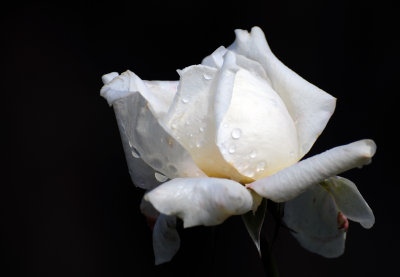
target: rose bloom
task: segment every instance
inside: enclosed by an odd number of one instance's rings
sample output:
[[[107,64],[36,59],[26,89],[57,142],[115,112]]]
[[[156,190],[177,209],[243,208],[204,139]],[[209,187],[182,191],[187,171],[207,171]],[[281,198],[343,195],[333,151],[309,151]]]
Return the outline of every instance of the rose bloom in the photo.
[[[137,186],[147,190],[141,205],[142,212],[150,219],[156,220],[153,232],[153,245],[157,264],[169,261],[179,248],[179,236],[176,230],[176,217],[182,218],[185,227],[220,224],[231,215],[254,216],[256,224],[250,224],[244,216],[246,227],[259,248],[259,232],[264,217],[257,217],[257,210],[263,198],[278,202],[286,202],[283,220],[304,248],[327,257],[335,257],[343,254],[345,237],[349,219],[359,222],[368,229],[375,223],[373,214],[354,184],[350,181],[337,175],[346,170],[368,164],[375,152],[376,146],[372,140],[363,140],[332,149],[305,160],[299,161],[310,149],[325,127],[335,108],[336,98],[306,81],[279,61],[271,51],[260,28],[254,27],[251,31],[235,30],[236,38],[233,44],[227,48],[221,46],[199,64],[178,70],[180,81],[143,81],[130,70],[120,74],[113,72],[103,76],[104,85],[100,92],[114,108],[132,181]]]

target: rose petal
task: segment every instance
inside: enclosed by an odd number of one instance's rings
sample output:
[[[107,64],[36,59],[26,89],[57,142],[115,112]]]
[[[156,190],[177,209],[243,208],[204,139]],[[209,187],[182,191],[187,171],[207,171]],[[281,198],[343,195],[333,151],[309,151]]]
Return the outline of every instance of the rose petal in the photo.
[[[180,238],[178,233],[176,229],[176,216],[169,216],[161,214],[158,218],[154,227],[153,234],[153,247],[155,258],[155,264],[158,265],[170,261],[178,251],[180,247]]]
[[[225,74],[222,69],[217,77],[217,70],[211,67],[200,65],[188,67],[179,72],[181,77],[177,94],[167,116],[162,120],[172,134],[185,148],[189,152],[199,168],[209,176],[213,177],[230,178],[240,181],[244,180],[245,177],[241,175],[231,166],[224,160],[215,143],[215,128],[214,105],[216,92],[216,88],[220,83],[220,74]]]
[[[261,64],[256,61],[249,59],[243,55],[235,54],[236,62],[237,65],[267,80],[271,84],[270,80],[266,73]],[[224,62],[224,57],[228,51],[224,46],[221,46],[215,50],[212,54],[206,57],[202,61],[202,65],[205,65],[219,69],[223,66]]]
[[[262,78],[265,79],[270,86],[272,85],[271,81],[268,76],[261,64],[256,61],[250,59],[245,56],[235,53],[236,63],[239,67],[244,69],[248,71],[252,74]]]
[[[350,169],[370,163],[371,159],[375,152],[376,146],[372,140],[365,139],[342,146],[336,147],[320,154],[316,155],[284,169],[270,176],[258,180],[246,186],[254,190],[260,195],[268,199],[271,199],[276,202],[283,202],[294,198],[303,192],[312,185],[320,183],[329,177],[334,176]]]
[[[216,178],[177,178],[165,183],[145,194],[145,200],[149,201],[159,212],[169,215],[175,215],[181,218],[184,222],[184,228],[200,225],[208,226],[220,224],[231,215],[238,215],[243,214],[251,210],[253,205],[253,199],[250,191],[240,184],[232,180]]]
[[[155,209],[151,203],[147,201],[143,198],[142,199],[140,205],[140,210],[142,214],[149,218],[154,219],[154,222],[159,217],[160,213]]]
[[[271,51],[268,45],[262,30],[257,27],[253,27],[250,34],[244,30],[235,30],[236,36],[236,40],[228,49],[245,56],[260,63],[264,68],[272,83],[272,88],[280,95],[296,125],[299,143],[299,159],[306,154],[325,127],[335,108],[336,99],[322,90],[313,85],[302,78],[279,61]]]
[[[374,225],[375,219],[374,215],[371,209],[358,190],[355,184],[349,180],[339,176],[335,176],[325,180],[322,184],[332,195],[337,205],[339,210],[348,218],[354,221],[358,222],[365,228],[370,228]]]
[[[245,69],[267,80],[271,84],[270,80],[261,64],[242,55],[234,53],[236,60],[236,64],[240,67]],[[219,69],[223,66],[224,62],[224,57],[229,51],[223,46],[218,47],[211,55],[203,59],[202,64]]]
[[[195,176],[204,176],[204,174],[195,164],[189,154],[166,130],[158,121],[151,111],[147,102],[140,93],[133,93],[123,98],[116,100],[113,104],[123,143],[125,148],[135,152],[145,162],[155,170],[163,174],[169,178]],[[127,149],[127,152],[127,159],[132,157]],[[130,168],[136,171],[137,168]],[[140,172],[133,172],[134,175]]]
[[[312,252],[331,258],[340,256],[344,251],[346,234],[343,229],[338,228],[337,220],[338,210],[329,192],[319,185],[313,185],[306,191],[297,197],[285,203],[285,209],[283,219],[285,223],[292,231],[293,235],[303,247]]]
[[[116,77],[120,75],[116,72],[110,72],[112,73],[104,74],[102,77],[102,81],[104,85],[105,85],[111,82],[115,77]]]
[[[151,93],[156,96],[158,106],[154,106],[154,104],[151,104],[156,112],[156,117],[159,118],[164,116],[168,111],[172,103],[178,87],[179,81],[144,81],[144,82]]]
[[[201,64],[204,65],[211,67],[218,68],[219,68],[222,66],[223,62],[223,57],[225,54],[227,50],[224,46],[221,46],[215,50],[212,54],[208,56],[203,59]]]
[[[270,175],[297,162],[298,153],[297,134],[293,121],[280,97],[269,85],[267,80],[241,67],[233,76],[231,90],[222,94],[218,91],[222,101],[216,101],[216,112],[224,116],[218,126],[217,144],[225,160],[232,165],[243,175],[255,179]],[[225,67],[231,52],[227,52],[226,56]],[[235,63],[233,54],[231,63]],[[226,99],[231,99],[229,103]]]
[[[129,138],[126,134],[127,132],[125,129],[124,124],[120,123],[120,120],[117,120],[118,125],[119,125],[120,135],[127,163],[129,173],[132,181],[135,186],[148,190],[153,188],[159,185],[160,183],[155,177],[155,170],[144,161],[140,156],[133,144],[129,142]]]
[[[153,114],[158,118],[166,114],[171,104],[177,89],[178,81],[143,81],[134,73],[128,70],[117,77],[115,72],[104,75],[102,78],[105,83],[100,92],[103,97],[107,99],[108,103],[111,105],[117,100],[133,93],[136,92],[140,93],[150,104]]]

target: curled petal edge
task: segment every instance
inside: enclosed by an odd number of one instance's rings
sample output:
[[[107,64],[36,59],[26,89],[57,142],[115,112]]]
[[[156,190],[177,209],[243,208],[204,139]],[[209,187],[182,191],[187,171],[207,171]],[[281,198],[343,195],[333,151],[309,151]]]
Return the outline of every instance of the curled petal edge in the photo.
[[[365,228],[369,229],[373,226],[375,222],[375,218],[372,210],[362,196],[357,187],[353,182],[345,178],[339,176],[335,176],[327,179],[323,182],[321,184],[331,195],[334,200],[336,204],[338,209],[344,216],[353,221],[358,222]]]
[[[246,187],[252,189],[257,193],[265,198],[270,199],[276,202],[284,202],[292,199],[299,195],[311,186],[322,182],[326,179],[356,167],[360,167],[369,164],[376,150],[376,145],[373,140],[365,139],[345,145],[333,148],[322,153],[311,157],[286,168],[274,174],[251,183],[247,184]]]
[[[233,215],[240,215],[254,209],[254,203],[259,201],[252,195],[251,191],[246,189],[243,185],[231,180],[219,178],[209,178],[176,178],[161,185],[149,192],[145,194],[144,199],[152,204],[160,213],[168,215],[175,215],[183,220],[185,228],[201,225],[208,226],[217,225],[223,222],[229,217]]]

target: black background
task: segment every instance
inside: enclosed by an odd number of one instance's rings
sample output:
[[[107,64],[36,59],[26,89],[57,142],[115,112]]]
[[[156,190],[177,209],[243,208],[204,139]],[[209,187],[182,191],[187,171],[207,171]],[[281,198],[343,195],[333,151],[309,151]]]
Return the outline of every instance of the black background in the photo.
[[[229,2],[219,5],[212,1],[198,1],[175,4],[164,1],[143,1],[140,5],[133,0],[122,2],[100,2],[19,4],[1,10],[1,81],[3,108],[3,160],[5,164],[1,188],[1,243],[3,276],[163,276],[169,273],[179,276],[265,276],[263,266],[238,217],[229,218],[223,225],[213,228],[197,227],[180,231],[183,246],[172,262],[158,267],[153,266],[151,233],[139,211],[139,204],[143,191],[131,185],[112,108],[99,95],[102,74],[114,71],[121,72],[130,69],[146,80],[176,80],[178,76],[175,70],[197,63],[221,45],[228,46],[234,41],[234,28],[249,29],[256,24],[262,28],[274,53],[287,65],[306,79],[338,98],[336,110],[327,127],[308,155],[315,154],[332,147],[364,138],[374,138],[379,148],[371,165],[342,174],[355,182],[375,213],[376,225],[368,231],[355,223],[350,225],[345,254],[338,259],[326,259],[303,250],[285,229],[281,229],[273,249],[282,276],[384,276],[397,271],[399,241],[398,174],[398,89],[394,82],[398,77],[399,48],[395,40],[399,33],[395,18],[396,12],[393,5],[381,1],[371,4],[346,1],[254,1]],[[274,223],[270,215],[264,227],[269,233]]]

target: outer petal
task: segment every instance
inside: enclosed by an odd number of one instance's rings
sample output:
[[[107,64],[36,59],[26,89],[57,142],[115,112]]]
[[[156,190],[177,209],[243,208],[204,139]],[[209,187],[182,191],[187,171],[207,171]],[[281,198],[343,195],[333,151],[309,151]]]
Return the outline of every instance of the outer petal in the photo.
[[[311,186],[322,182],[329,177],[334,176],[350,169],[370,163],[373,156],[376,150],[376,144],[371,140],[365,139],[342,146],[336,147],[320,154],[316,155],[284,169],[270,176],[261,179],[246,186],[256,191],[259,195],[277,202],[282,202],[290,200],[294,198],[303,192]]]
[[[251,210],[253,205],[253,199],[250,191],[240,184],[232,180],[216,178],[177,178],[163,184],[148,193],[144,196],[147,201],[151,202],[156,209],[164,214],[171,215],[175,215],[183,219],[184,223],[184,227],[190,227],[198,225],[203,225],[207,226],[220,224],[231,215],[238,215],[243,214]]]
[[[106,98],[110,106],[116,100],[124,97],[134,92],[139,92],[150,104],[152,111],[157,118],[166,114],[171,104],[177,89],[178,81],[143,81],[134,73],[128,70],[120,75],[114,72],[104,75],[102,78],[104,85],[101,90],[101,95]]]
[[[155,264],[158,265],[170,261],[178,251],[180,247],[180,238],[178,233],[176,229],[176,216],[169,216],[161,214],[158,218],[153,231],[153,247],[155,258]]]
[[[306,154],[325,127],[334,110],[336,99],[322,90],[313,85],[302,78],[279,61],[271,51],[266,41],[264,34],[260,28],[254,27],[249,35],[248,31],[240,30],[236,30],[236,40],[228,49],[259,62],[264,68],[272,83],[272,87],[281,97],[288,109],[290,114],[294,121],[298,132],[299,148],[299,159]]]
[[[226,161],[231,164],[242,174],[253,179],[257,179],[274,173],[297,162],[298,152],[297,134],[293,121],[281,99],[271,87],[267,80],[241,67],[233,77],[231,90],[222,94],[218,91],[219,95],[223,95],[223,99],[231,99],[230,102],[216,101],[216,114],[224,115],[217,128],[217,144]],[[228,65],[229,59],[232,59],[231,63],[235,63],[235,56],[228,51],[224,67]]]
[[[340,256],[344,252],[345,240],[346,234],[343,229],[338,229],[337,217],[338,213],[335,203],[327,190],[318,185],[315,185],[293,200],[286,202],[284,215],[283,219],[286,225],[293,231],[292,233],[302,246],[311,252],[316,253],[329,258]]]
[[[158,121],[151,111],[148,102],[138,93],[133,93],[114,102],[113,105],[119,127],[121,132],[121,136],[124,143],[125,152],[128,160],[132,158],[131,151],[133,151],[142,159],[156,171],[160,172],[170,178],[194,176],[204,176],[204,174],[195,164],[188,153],[166,130]],[[134,176],[138,172],[133,172]],[[135,167],[130,170],[136,170]]]
[[[123,147],[128,168],[129,173],[132,181],[135,186],[148,190],[153,188],[159,185],[160,183],[155,177],[155,170],[150,166],[142,159],[134,146],[131,144],[127,135],[127,130],[125,130],[125,126],[122,122],[122,120],[117,120],[118,124]]]
[[[129,172],[133,183],[137,186],[144,189],[151,189],[159,185],[159,182],[155,178],[154,173],[154,169],[144,162],[139,156],[136,149],[133,148],[125,134],[124,126],[120,124],[119,125],[120,134],[127,162]],[[102,80],[105,86],[102,88],[101,95],[106,98],[110,105],[117,99],[122,97],[126,97],[126,95],[130,94],[129,89],[129,85],[127,81],[123,78],[119,78],[119,74],[116,72],[111,72],[113,73],[106,74],[102,76]],[[111,87],[111,82],[116,79],[115,83]]]
[[[358,222],[365,228],[371,228],[375,222],[375,218],[373,213],[371,209],[363,198],[359,191],[354,183],[347,179],[337,176],[327,179],[321,184],[330,192],[334,199],[339,210],[348,218],[354,221]]]
[[[240,174],[234,168],[225,161],[215,143],[215,132],[216,120],[214,113],[215,98],[219,93],[217,88],[221,83],[221,74],[225,74],[223,70],[217,74],[217,69],[202,65],[197,65],[188,67],[179,72],[181,77],[177,94],[168,114],[163,121],[173,135],[185,148],[189,152],[199,168],[205,172],[208,176],[212,177],[231,178],[240,181],[248,180]],[[223,99],[223,103],[227,102],[229,106],[229,99]]]
[[[141,213],[155,222],[160,215],[160,213],[155,209],[151,203],[147,201],[142,198],[142,200],[140,204],[140,209]]]

